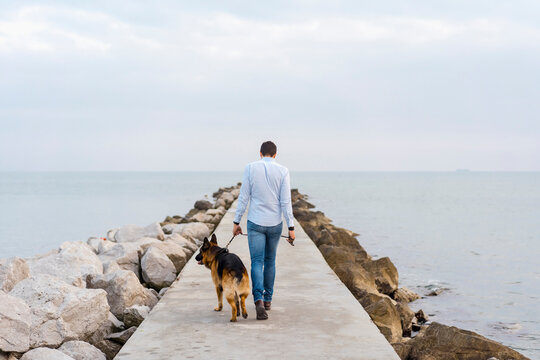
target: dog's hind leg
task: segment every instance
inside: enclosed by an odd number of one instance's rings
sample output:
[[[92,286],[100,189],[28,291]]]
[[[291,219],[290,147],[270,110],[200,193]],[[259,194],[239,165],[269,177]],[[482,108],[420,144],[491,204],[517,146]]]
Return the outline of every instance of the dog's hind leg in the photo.
[[[240,293],[240,298],[242,314],[242,316],[245,320],[248,316],[248,315],[245,303],[246,299],[248,295],[248,293],[242,293],[241,295]]]
[[[225,296],[227,300],[231,307],[232,315],[231,319],[229,320],[232,322],[236,322],[237,320],[237,311],[235,295],[234,291],[227,291],[225,294]]]
[[[235,290],[235,300],[237,311],[237,316],[240,316],[240,305],[238,293]]]
[[[213,310],[217,311],[221,311],[223,307],[223,300],[222,302],[223,294],[223,289],[221,285],[217,285],[219,286],[216,286],[216,290],[218,301],[218,306]]]

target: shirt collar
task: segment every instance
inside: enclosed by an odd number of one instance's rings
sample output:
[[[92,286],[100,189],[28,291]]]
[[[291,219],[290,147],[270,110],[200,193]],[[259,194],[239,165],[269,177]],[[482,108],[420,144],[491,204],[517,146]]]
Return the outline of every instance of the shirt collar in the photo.
[[[260,160],[267,161],[273,161],[276,160],[272,157],[264,157]]]

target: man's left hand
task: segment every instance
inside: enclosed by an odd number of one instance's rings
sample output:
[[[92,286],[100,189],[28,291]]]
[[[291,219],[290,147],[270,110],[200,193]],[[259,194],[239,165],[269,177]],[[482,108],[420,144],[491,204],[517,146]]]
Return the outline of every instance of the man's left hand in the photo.
[[[235,224],[234,223],[233,230],[233,236],[236,236],[242,234],[242,230],[240,226],[241,225]]]

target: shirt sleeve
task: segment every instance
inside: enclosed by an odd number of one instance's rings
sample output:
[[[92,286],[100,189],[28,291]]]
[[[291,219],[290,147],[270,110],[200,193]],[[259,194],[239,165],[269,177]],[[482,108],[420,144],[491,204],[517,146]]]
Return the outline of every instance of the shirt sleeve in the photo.
[[[282,212],[286,220],[288,227],[294,226],[294,220],[292,208],[291,197],[290,182],[290,178],[288,170],[287,170],[283,178],[280,191],[280,204]]]
[[[235,214],[234,223],[240,223],[242,217],[247,207],[250,198],[251,192],[251,186],[249,181],[250,167],[248,164],[245,168],[239,195],[238,200],[236,212]]]

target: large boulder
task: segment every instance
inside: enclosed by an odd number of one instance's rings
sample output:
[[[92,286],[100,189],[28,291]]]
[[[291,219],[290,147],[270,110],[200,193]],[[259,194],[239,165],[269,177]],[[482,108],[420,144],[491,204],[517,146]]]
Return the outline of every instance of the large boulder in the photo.
[[[164,252],[155,246],[150,246],[146,251],[141,259],[141,263],[142,277],[147,284],[158,291],[162,288],[170,286],[176,278],[176,268],[172,261],[167,256]]]
[[[175,243],[183,248],[186,254],[187,259],[195,252],[197,251],[199,247],[196,242],[195,240],[189,239],[186,238],[177,233],[169,235],[165,238],[165,242],[167,241],[171,241]]]
[[[102,289],[106,291],[106,296],[110,306],[110,311],[122,321],[125,309],[133,305],[145,305],[151,308],[158,302],[157,297],[150,291],[140,284],[138,279],[133,272],[126,270],[122,270],[111,273],[102,275],[95,275],[87,277],[87,288]]]
[[[411,302],[415,300],[420,299],[420,295],[408,289],[409,288],[402,287],[393,292],[391,296],[393,299],[399,302],[407,302],[405,303]]]
[[[40,274],[19,282],[9,294],[25,301],[30,308],[31,314],[30,347],[50,346],[56,347],[66,340],[78,339],[83,340],[87,339],[107,321],[109,310],[106,291],[98,289],[84,289],[70,285],[50,275]]]
[[[219,197],[219,199],[223,200],[225,202],[226,206],[227,207],[231,205],[235,200],[235,196],[230,192],[223,192]]]
[[[407,359],[416,360],[430,360],[434,359],[457,360],[472,360],[487,359],[492,357],[502,360],[527,360],[527,358],[516,351],[497,342],[486,338],[474,332],[434,322],[425,329],[425,331],[409,341],[405,343]]]
[[[145,227],[141,227],[136,225],[125,225],[118,229],[113,236],[113,240],[119,243],[133,241],[145,237],[155,238],[159,240],[163,240],[165,235],[159,223],[155,222]]]
[[[41,347],[29,351],[24,354],[19,360],[76,360],[69,356],[58,350],[45,347]]]
[[[397,302],[395,306],[400,316],[402,329],[402,336],[410,337],[412,333],[412,327],[413,319],[415,319],[415,314],[410,308],[407,303]]]
[[[107,340],[109,340],[113,341],[122,345],[125,344],[137,329],[137,327],[135,326],[131,326],[131,327],[127,329],[120,332],[111,334],[107,336]]]
[[[195,209],[202,210],[207,210],[212,208],[213,206],[213,205],[210,201],[206,200],[199,200],[195,202],[194,207]]]
[[[135,243],[119,243],[108,249],[104,251],[99,253],[98,257],[104,263],[102,264],[107,264],[107,268],[111,267],[110,266],[110,262],[115,262],[120,269],[132,271],[138,277],[140,272],[139,258],[142,251],[141,247]],[[110,272],[110,269],[107,270]]]
[[[60,246],[58,253],[52,253],[46,256],[40,256],[26,259],[32,275],[41,274],[48,274],[56,277],[71,285],[80,287],[84,287],[86,275],[91,274],[101,274],[103,271],[102,263],[92,248],[87,244],[81,241],[65,242]]]
[[[158,248],[169,258],[174,265],[177,273],[184,267],[188,259],[186,252],[183,247],[176,242],[170,240],[166,238],[166,240],[158,243],[150,244],[146,244],[141,247],[145,251],[150,247]]]
[[[364,297],[368,293],[377,293],[375,282],[373,276],[359,265],[348,263],[343,263],[334,267],[333,269],[339,278],[357,299]]]
[[[91,344],[96,344],[107,337],[109,335],[121,331],[125,329],[124,323],[117,319],[115,315],[109,312],[107,321],[101,325],[101,327],[92,334],[90,338],[87,339],[87,342]]]
[[[389,295],[393,294],[398,288],[398,271],[394,265],[388,257],[384,257],[373,261],[367,261],[361,264],[366,270],[373,274],[378,290],[382,293]]]
[[[191,217],[190,217],[189,221],[192,222],[212,223],[214,223],[214,216],[208,215],[205,213],[201,212],[196,214]]]
[[[138,327],[144,320],[148,315],[151,309],[147,306],[140,306],[134,305],[124,310],[124,322],[126,327]]]
[[[397,342],[401,339],[402,333],[401,320],[400,315],[390,299],[388,298],[382,298],[381,300],[365,308],[366,311],[384,336],[390,343]]]
[[[25,260],[21,258],[15,257],[14,258],[4,259],[0,259],[0,290],[7,292],[11,291],[15,284],[24,279],[28,277],[30,272],[29,267]]]
[[[105,354],[107,360],[113,360],[118,353],[122,347],[122,345],[118,343],[111,340],[105,339],[94,345]]]
[[[31,311],[29,307],[23,300],[0,291],[0,350],[7,352],[24,352],[28,350],[30,345]]]
[[[349,248],[342,246],[337,246],[325,244],[319,246],[319,250],[331,268],[333,268],[341,264],[349,263],[361,263],[368,259],[364,253],[358,250]],[[349,265],[354,266],[353,264]]]
[[[202,243],[202,240],[210,235],[210,231],[207,225],[203,223],[197,222],[193,222],[189,223],[177,224],[172,224],[166,225],[167,229],[173,234],[178,234],[185,238],[189,239],[194,240],[198,243]]]
[[[58,350],[76,360],[106,360],[105,354],[94,346],[88,343],[83,341],[73,340],[64,343]]]

